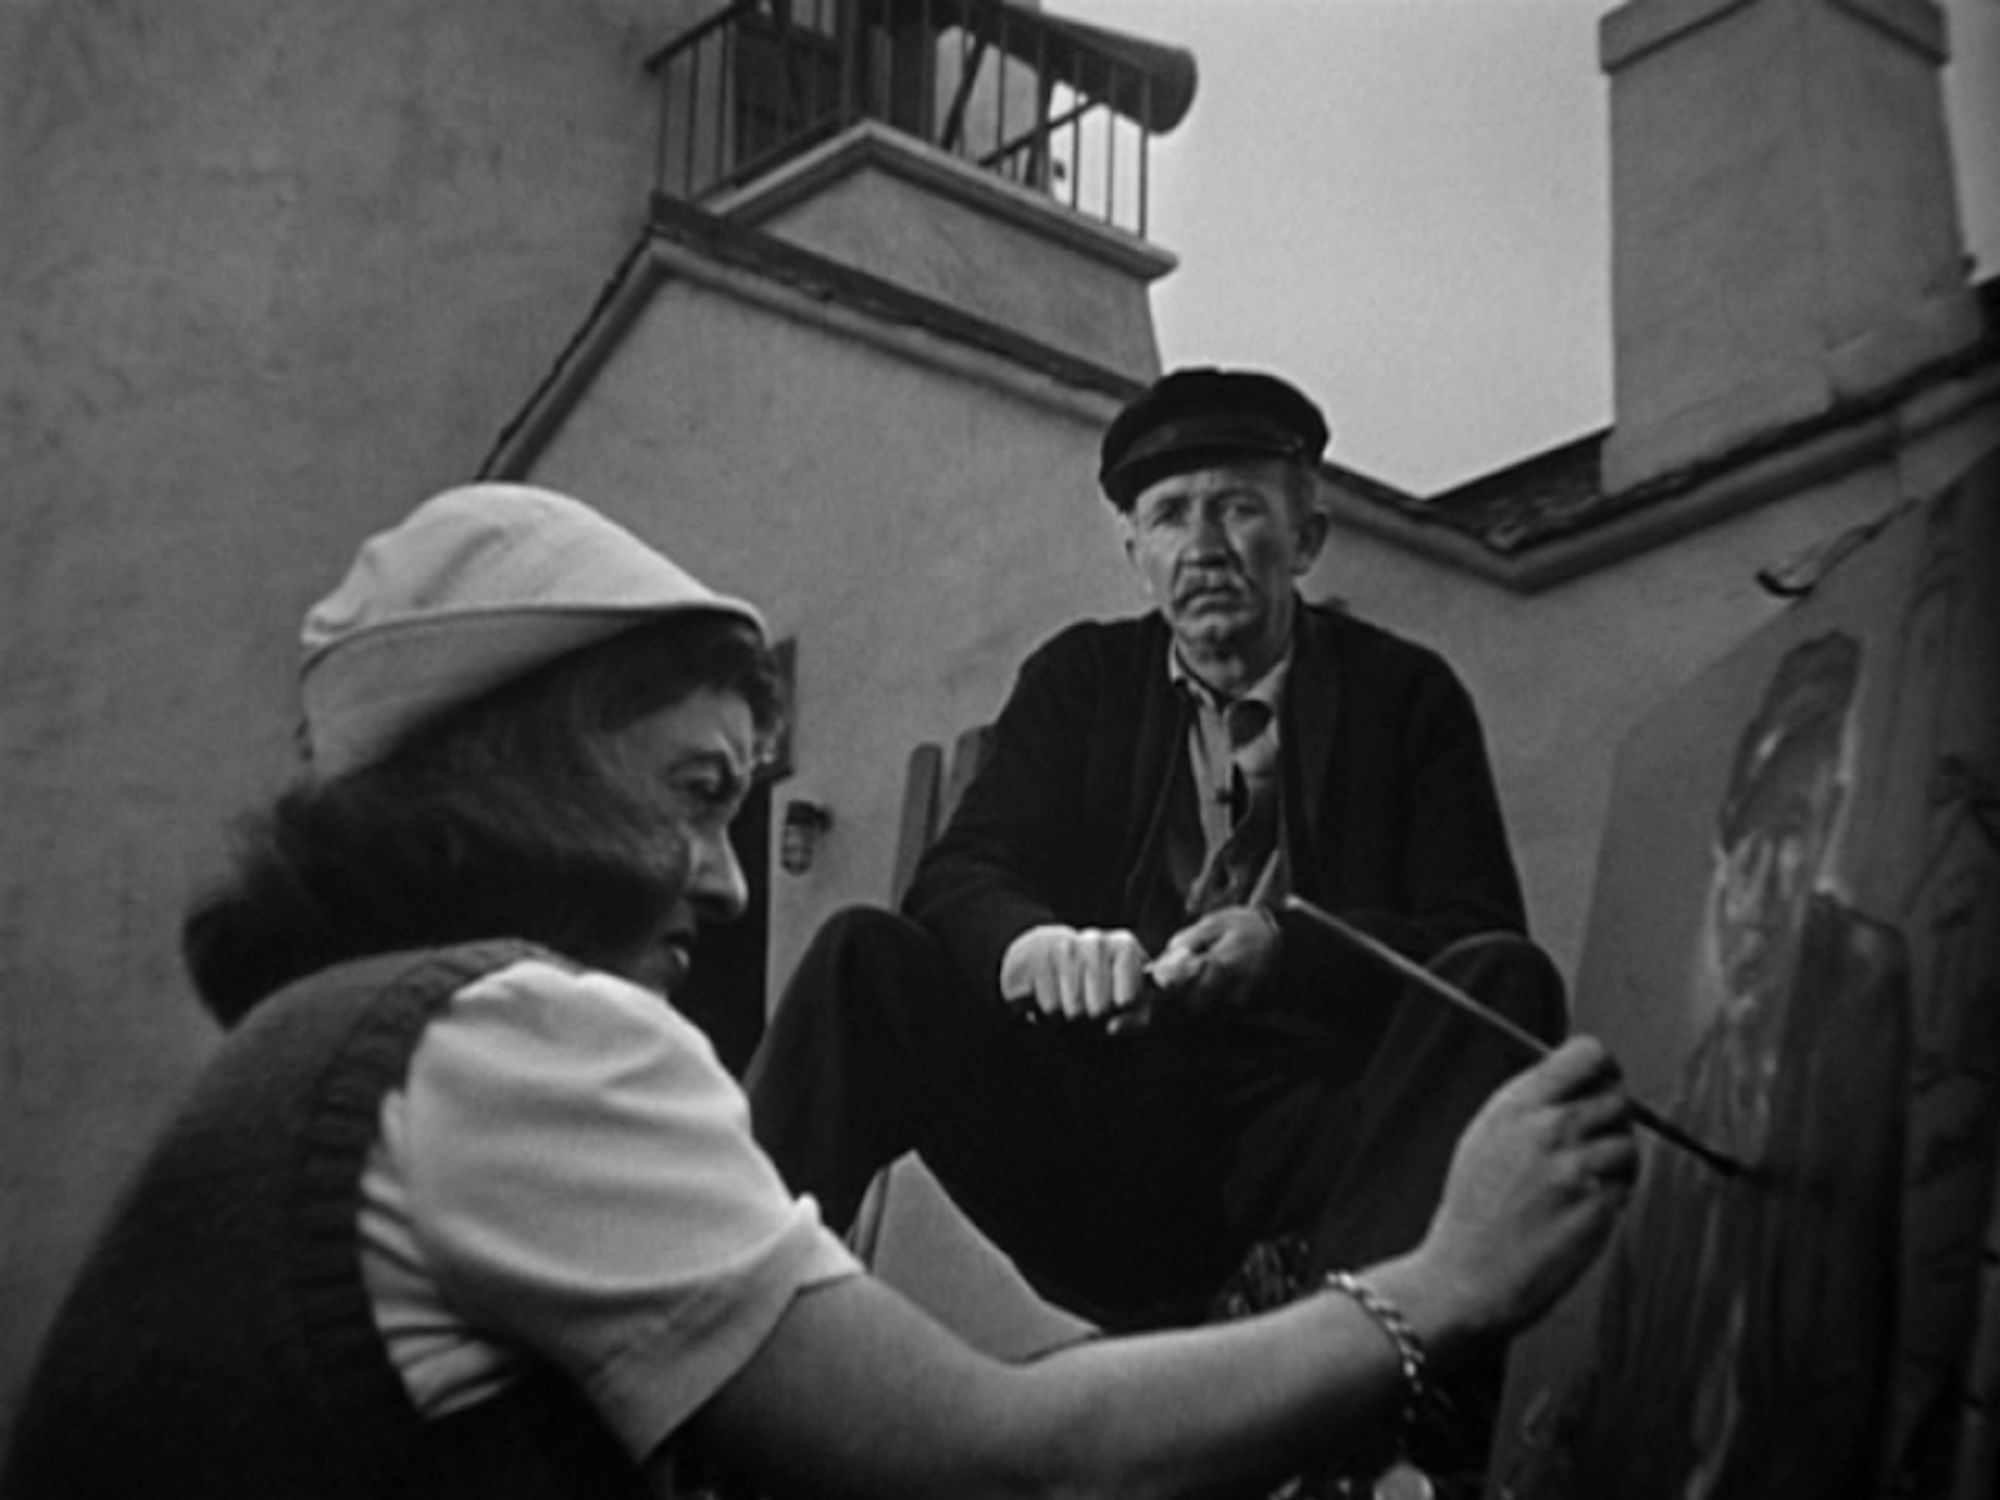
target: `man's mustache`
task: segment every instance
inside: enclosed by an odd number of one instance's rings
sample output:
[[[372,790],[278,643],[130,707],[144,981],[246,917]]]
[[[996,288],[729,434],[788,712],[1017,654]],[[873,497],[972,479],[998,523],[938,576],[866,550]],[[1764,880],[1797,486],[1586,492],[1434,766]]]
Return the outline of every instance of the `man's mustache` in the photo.
[[[1198,568],[1188,570],[1174,580],[1173,598],[1176,603],[1182,603],[1199,594],[1212,593],[1240,594],[1244,591],[1245,581],[1239,570],[1225,566],[1204,565]]]

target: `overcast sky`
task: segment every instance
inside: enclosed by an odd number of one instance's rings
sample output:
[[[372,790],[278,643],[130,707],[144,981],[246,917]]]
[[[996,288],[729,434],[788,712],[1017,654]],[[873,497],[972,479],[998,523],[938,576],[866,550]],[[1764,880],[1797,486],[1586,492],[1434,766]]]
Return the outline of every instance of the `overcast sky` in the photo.
[[[1195,105],[1178,129],[1155,143],[1149,237],[1180,257],[1180,267],[1156,286],[1153,299],[1166,363],[1253,363],[1285,372],[1323,403],[1335,428],[1335,459],[1422,496],[1610,424],[1607,82],[1597,66],[1597,25],[1610,0],[1045,0],[1045,9],[1190,48],[1200,67]],[[1960,170],[1968,244],[1986,277],[2000,266],[2000,7],[2000,0],[1947,0],[1956,54],[1945,81]]]

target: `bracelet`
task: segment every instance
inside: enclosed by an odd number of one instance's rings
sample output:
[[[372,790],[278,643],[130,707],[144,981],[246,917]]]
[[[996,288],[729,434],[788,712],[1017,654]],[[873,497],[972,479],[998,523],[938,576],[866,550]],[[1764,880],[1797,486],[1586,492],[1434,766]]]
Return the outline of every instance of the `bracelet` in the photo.
[[[1356,1276],[1346,1271],[1330,1271],[1324,1278],[1325,1287],[1349,1298],[1366,1313],[1392,1342],[1400,1365],[1405,1392],[1400,1428],[1399,1453],[1404,1448],[1413,1429],[1427,1391],[1425,1380],[1427,1355],[1421,1340],[1400,1311],[1392,1302]]]

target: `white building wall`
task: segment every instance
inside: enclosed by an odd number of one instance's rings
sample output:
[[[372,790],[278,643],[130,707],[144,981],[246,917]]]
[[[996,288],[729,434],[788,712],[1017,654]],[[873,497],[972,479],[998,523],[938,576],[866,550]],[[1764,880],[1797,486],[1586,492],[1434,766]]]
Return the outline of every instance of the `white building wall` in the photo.
[[[372,0],[120,0],[0,4],[0,767],[0,1440],[35,1341],[114,1185],[214,1038],[179,974],[175,933],[187,895],[219,867],[222,821],[272,792],[292,766],[294,633],[307,603],[334,584],[361,537],[475,468],[504,416],[532,389],[644,222],[655,117],[642,60],[694,7],[671,0],[426,0],[421,6]]]

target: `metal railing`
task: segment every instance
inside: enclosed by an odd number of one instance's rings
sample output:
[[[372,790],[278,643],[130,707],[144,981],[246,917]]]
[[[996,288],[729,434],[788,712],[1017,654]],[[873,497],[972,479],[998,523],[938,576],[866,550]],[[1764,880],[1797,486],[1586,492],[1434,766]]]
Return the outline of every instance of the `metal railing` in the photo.
[[[648,62],[660,97],[655,187],[664,196],[699,202],[739,187],[862,119],[879,121],[1017,184],[1046,194],[1074,211],[1143,236],[1147,228],[1151,140],[1182,119],[1194,96],[1194,58],[1184,51],[993,0],[738,0],[659,50]]]

